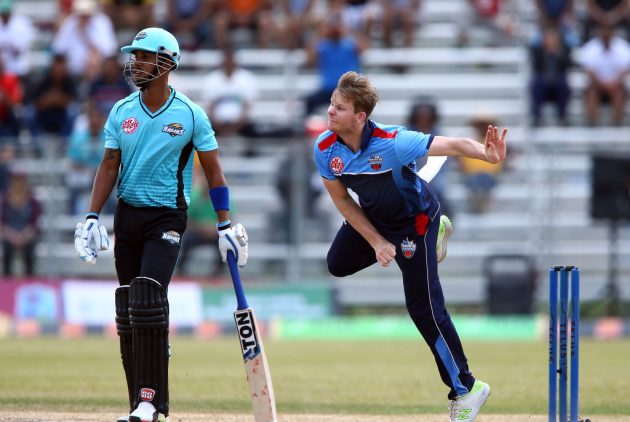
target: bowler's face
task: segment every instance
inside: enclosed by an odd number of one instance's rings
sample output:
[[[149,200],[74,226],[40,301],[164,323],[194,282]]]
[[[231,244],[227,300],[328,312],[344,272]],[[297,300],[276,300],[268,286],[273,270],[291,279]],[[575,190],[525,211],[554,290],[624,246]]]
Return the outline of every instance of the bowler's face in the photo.
[[[356,123],[357,119],[357,114],[355,113],[354,106],[351,101],[347,100],[336,92],[332,95],[330,104],[327,111],[328,119],[328,129],[334,132],[344,132],[352,129]]]

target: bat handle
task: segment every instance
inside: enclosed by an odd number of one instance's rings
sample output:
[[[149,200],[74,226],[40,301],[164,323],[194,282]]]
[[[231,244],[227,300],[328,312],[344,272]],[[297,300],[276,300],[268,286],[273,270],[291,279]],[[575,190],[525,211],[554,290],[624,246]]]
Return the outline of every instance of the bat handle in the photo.
[[[237,309],[239,310],[248,308],[249,306],[246,299],[241,281],[238,267],[234,253],[230,250],[228,250],[227,255],[227,261],[231,276],[237,300]]]

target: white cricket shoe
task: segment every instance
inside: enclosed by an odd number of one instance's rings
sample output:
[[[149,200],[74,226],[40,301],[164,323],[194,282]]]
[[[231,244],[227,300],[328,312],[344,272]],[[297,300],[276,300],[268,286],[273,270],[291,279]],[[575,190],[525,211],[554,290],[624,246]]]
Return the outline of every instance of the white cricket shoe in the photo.
[[[452,224],[449,217],[445,215],[440,215],[440,222],[437,240],[436,245],[437,259],[438,263],[442,262],[445,258],[447,253],[447,242],[453,231]]]
[[[448,406],[450,413],[450,422],[473,422],[475,419],[480,409],[486,401],[490,394],[490,386],[480,380],[476,380],[471,391],[465,395],[458,397],[454,400],[450,400]]]
[[[128,422],[129,420],[129,415],[125,415],[118,417],[116,422]]]
[[[158,412],[155,408],[151,402],[146,401],[142,401],[134,411],[130,414],[128,418],[128,422],[168,422],[169,418]]]

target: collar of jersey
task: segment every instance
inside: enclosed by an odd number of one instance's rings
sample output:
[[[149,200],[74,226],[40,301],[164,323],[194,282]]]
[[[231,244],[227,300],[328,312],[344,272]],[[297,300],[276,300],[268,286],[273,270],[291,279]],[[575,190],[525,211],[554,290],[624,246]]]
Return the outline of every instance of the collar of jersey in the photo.
[[[357,151],[356,155],[360,154],[362,151],[366,150],[371,139],[373,131],[376,125],[373,121],[368,119],[365,124],[362,133],[361,138],[361,142],[359,151]],[[341,137],[337,136],[337,140],[349,149],[350,149],[345,142]]]
[[[175,89],[168,85],[171,90],[169,97],[163,106],[154,113],[153,113],[147,108],[142,99],[142,93],[140,92],[138,96],[140,105],[142,109],[149,117],[154,118],[158,116],[166,110],[170,105],[173,101],[176,93]]]

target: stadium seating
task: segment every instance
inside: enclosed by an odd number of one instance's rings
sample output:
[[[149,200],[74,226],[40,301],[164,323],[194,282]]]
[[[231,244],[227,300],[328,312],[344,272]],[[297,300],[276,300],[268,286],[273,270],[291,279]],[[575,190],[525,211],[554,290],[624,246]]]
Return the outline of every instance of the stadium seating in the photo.
[[[448,259],[440,266],[446,297],[460,303],[479,303],[484,296],[483,257],[500,252],[520,253],[535,256],[539,270],[557,264],[575,264],[583,267],[585,284],[584,298],[599,296],[607,279],[608,261],[608,229],[605,223],[593,222],[589,216],[590,180],[590,153],[600,149],[629,151],[630,128],[589,129],[582,126],[582,105],[580,96],[585,84],[585,75],[574,69],[570,75],[575,94],[570,104],[571,128],[553,127],[534,129],[528,126],[527,84],[529,71],[525,46],[490,48],[482,47],[458,48],[453,46],[454,16],[461,11],[465,0],[426,0],[424,4],[424,25],[418,30],[416,48],[385,51],[376,45],[364,54],[364,68],[379,89],[382,99],[374,114],[375,119],[384,123],[404,123],[412,100],[419,95],[434,96],[441,111],[443,134],[455,136],[470,136],[469,120],[478,114],[488,112],[494,114],[502,126],[509,126],[510,168],[502,177],[489,212],[482,215],[465,214],[465,191],[455,166],[449,170],[447,197],[456,211],[454,217],[455,233],[450,242]],[[330,281],[322,264],[329,242],[306,240],[297,246],[268,242],[269,215],[279,208],[279,197],[272,184],[278,165],[290,150],[285,142],[260,140],[258,157],[242,158],[242,139],[221,139],[223,166],[233,193],[238,219],[246,225],[251,239],[251,260],[246,270],[248,279],[305,277]],[[48,275],[114,277],[112,253],[104,253],[98,266],[85,266],[76,258],[70,237],[77,219],[61,212],[67,193],[63,186],[63,167],[58,160],[21,159],[20,162],[38,184],[37,195],[49,205],[45,218],[44,240],[38,249],[40,272]],[[303,67],[304,53],[288,53],[279,49],[261,50],[245,49],[238,52],[238,61],[256,72],[261,92],[253,111],[254,118],[292,123],[301,117],[301,103],[297,100],[316,87],[317,79],[314,71]],[[396,271],[373,267],[358,277],[331,281],[340,287],[340,302],[350,304],[399,304],[403,302],[400,281]],[[198,87],[200,78],[220,62],[217,51],[201,51],[183,53],[182,68],[173,75],[173,85],[196,101],[200,99]],[[16,4],[40,23],[52,15],[42,12],[54,2],[27,0]],[[620,244],[622,270],[630,270],[630,234],[622,229]],[[193,266],[202,268],[211,249],[196,250],[192,257]],[[329,215],[334,230],[340,221],[329,201],[322,199],[321,206]],[[34,65],[43,66],[48,61],[48,52],[40,48],[32,54]],[[408,68],[404,74],[390,73],[390,66],[402,64]],[[521,2],[526,16],[532,17],[530,2]],[[44,31],[39,43],[44,45],[47,35]],[[111,228],[111,216],[103,221]],[[297,254],[302,258],[295,267]]]

